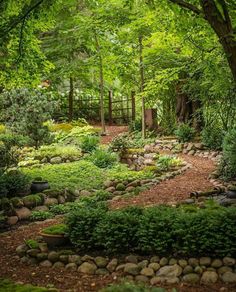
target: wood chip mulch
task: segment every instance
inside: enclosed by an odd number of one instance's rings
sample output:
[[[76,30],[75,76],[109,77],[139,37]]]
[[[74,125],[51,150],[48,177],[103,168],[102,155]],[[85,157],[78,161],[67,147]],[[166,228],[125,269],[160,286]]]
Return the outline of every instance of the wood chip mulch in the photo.
[[[128,198],[122,198],[118,201],[114,201],[110,204],[111,208],[115,208],[116,209],[132,205],[149,206],[159,204],[174,204],[177,202],[182,201],[188,198],[191,192],[196,191],[205,191],[209,189],[212,189],[213,185],[208,179],[209,174],[215,170],[215,165],[211,160],[204,158],[193,156],[186,155],[180,154],[182,155],[177,155],[181,158],[192,165],[192,167],[182,174],[177,176],[172,179],[164,181],[147,191],[141,193],[137,196]]]

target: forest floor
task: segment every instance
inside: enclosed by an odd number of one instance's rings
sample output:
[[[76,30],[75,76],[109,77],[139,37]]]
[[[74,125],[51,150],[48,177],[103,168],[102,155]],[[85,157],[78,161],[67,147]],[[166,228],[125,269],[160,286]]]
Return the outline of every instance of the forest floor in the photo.
[[[16,247],[21,244],[25,240],[36,237],[41,229],[45,227],[56,223],[59,219],[53,219],[42,222],[34,223],[27,225],[23,225],[18,228],[2,234],[0,236],[0,278],[7,278],[17,282],[47,287],[55,287],[63,291],[84,291],[82,292],[97,291],[110,283],[114,283],[119,280],[113,278],[111,275],[105,276],[95,276],[83,275],[63,269],[54,270],[50,268],[35,266],[27,266],[20,261],[15,252]],[[214,164],[210,160],[202,158],[183,155],[178,155],[185,160],[193,165],[192,167],[184,173],[172,179],[163,182],[151,189],[142,193],[135,197],[123,199],[117,202],[114,202],[110,205],[114,208],[119,208],[130,205],[141,205],[145,206],[149,205],[165,203],[171,203],[188,198],[190,192],[195,191],[205,190],[213,186],[207,179],[209,175],[214,169]],[[174,286],[180,292],[209,292],[224,291],[231,292],[236,291],[235,287],[228,287],[223,290],[220,289],[225,286],[219,282],[215,285],[208,286],[181,284]],[[109,136],[103,136],[102,143],[109,143],[114,136],[128,129],[124,127],[108,127]],[[168,286],[166,291],[171,291],[173,287]]]

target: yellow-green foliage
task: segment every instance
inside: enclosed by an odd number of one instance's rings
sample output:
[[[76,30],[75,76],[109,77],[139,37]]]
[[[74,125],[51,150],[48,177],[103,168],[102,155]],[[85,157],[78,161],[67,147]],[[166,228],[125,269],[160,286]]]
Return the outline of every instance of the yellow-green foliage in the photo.
[[[6,128],[5,125],[1,124],[0,125],[0,134],[4,134],[6,132]]]
[[[56,132],[60,131],[67,132],[67,133],[71,131],[73,129],[73,125],[69,123],[61,123],[59,124],[53,124],[49,125],[49,130],[52,132]]]

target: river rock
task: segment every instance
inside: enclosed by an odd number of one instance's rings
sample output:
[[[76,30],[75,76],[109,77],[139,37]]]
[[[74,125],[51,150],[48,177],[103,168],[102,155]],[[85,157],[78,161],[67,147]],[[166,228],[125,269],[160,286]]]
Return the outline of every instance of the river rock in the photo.
[[[85,262],[81,264],[78,269],[78,272],[85,274],[89,274],[91,275],[95,274],[96,270],[97,270],[97,266],[93,263],[87,262]]]
[[[97,266],[97,267],[102,268],[106,267],[108,263],[108,259],[103,257],[97,256],[99,257],[97,257],[94,259],[95,263]]]
[[[62,163],[62,158],[58,156],[51,158],[50,161],[51,164],[58,164]]]
[[[157,273],[156,275],[160,277],[169,278],[177,277],[181,275],[182,273],[182,269],[179,265],[175,264],[176,265],[169,266],[165,266],[160,268]]]
[[[188,264],[185,268],[184,266],[183,273],[184,274],[194,273],[193,272],[193,267],[189,265]]]
[[[212,267],[215,268],[219,268],[223,266],[223,264],[222,260],[218,259],[214,259],[211,264]]]
[[[148,266],[148,268],[150,268],[154,270],[155,272],[159,270],[160,269],[160,265],[157,263],[150,263]]]
[[[128,255],[125,259],[125,260],[127,263],[131,263],[138,264],[138,256],[134,255]]]
[[[236,273],[231,272],[227,272],[223,274],[222,277],[222,281],[225,283],[230,283],[228,284],[235,283],[236,283]]]
[[[106,267],[109,272],[114,272],[118,264],[118,260],[116,258],[112,259],[108,264],[107,267]]]
[[[68,261],[69,263],[73,263],[77,265],[81,265],[82,263],[81,257],[78,255],[69,255],[68,257]]]
[[[202,266],[206,266],[206,267],[211,265],[211,258],[209,257],[201,257],[199,261],[200,265]]]
[[[21,244],[23,245],[19,245],[16,249],[16,252],[18,256],[23,257],[26,253],[29,248],[28,247],[26,244]]]
[[[166,266],[168,263],[168,259],[164,257],[162,259],[161,257],[160,263],[159,261],[160,266]]]
[[[45,260],[39,263],[41,264],[38,264],[42,267],[48,267],[46,268],[51,267],[52,267],[52,263],[48,260]]]
[[[201,279],[201,283],[206,284],[213,284],[217,282],[218,278],[218,274],[216,272],[212,271],[205,271],[202,275]]]
[[[142,275],[149,277],[153,277],[155,274],[153,269],[149,267],[147,268],[143,268],[140,273]]]
[[[65,267],[65,264],[59,261],[58,261],[54,263],[52,268],[55,269],[61,269]]]
[[[183,268],[185,268],[188,264],[188,262],[186,260],[182,259],[181,258],[178,262],[179,265]]]
[[[146,276],[142,275],[138,275],[135,277],[135,281],[143,283],[148,283],[149,282],[149,278]]]
[[[47,206],[43,205],[41,206],[37,206],[32,210],[35,211],[49,211],[49,208]]]
[[[138,265],[141,269],[142,267],[142,269],[147,267],[149,262],[147,261],[149,260],[144,260],[140,262],[139,261]]]
[[[25,220],[29,219],[30,215],[31,217],[31,212],[28,208],[24,207],[23,207],[19,209],[15,209],[15,212],[17,216],[19,219],[20,220]]]
[[[48,198],[50,197],[46,198],[44,204],[49,207],[55,205],[56,205],[58,204],[58,200],[55,198]]]
[[[30,249],[27,251],[27,255],[28,255],[32,257],[36,257],[40,252],[40,250],[38,249]]]
[[[11,226],[16,224],[18,221],[19,220],[17,216],[11,216],[7,218],[7,224],[11,225]]]
[[[158,263],[160,260],[159,256],[153,256],[152,258],[151,256],[150,263]]]
[[[195,267],[199,265],[199,260],[195,258],[190,258],[188,261],[189,265],[192,265],[190,266]]]
[[[75,263],[68,263],[65,267],[66,270],[72,271],[76,271],[78,267],[77,266]]]
[[[107,275],[109,274],[109,271],[107,269],[103,268],[98,268],[95,273],[97,275],[102,275],[100,276]]]
[[[217,273],[221,275],[227,272],[232,272],[233,271],[231,267],[225,266],[220,267],[217,271],[219,272]]]
[[[235,265],[235,259],[230,257],[224,257],[223,260],[224,265],[228,266],[232,266]]]
[[[130,274],[134,276],[138,275],[140,271],[140,267],[136,264],[132,263],[129,263],[125,264],[124,268],[124,272],[128,274]]]
[[[59,254],[57,252],[53,251],[51,251],[48,255],[48,260],[54,263],[55,262],[57,262],[59,258]]]
[[[182,281],[187,283],[194,284],[199,282],[200,280],[200,276],[197,274],[193,273],[189,273],[189,274],[184,275],[182,279]]]

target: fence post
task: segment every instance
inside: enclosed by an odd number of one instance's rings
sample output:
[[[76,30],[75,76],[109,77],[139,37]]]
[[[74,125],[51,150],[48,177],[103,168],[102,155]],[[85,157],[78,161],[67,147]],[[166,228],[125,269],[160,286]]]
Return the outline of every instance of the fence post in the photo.
[[[112,96],[113,98],[112,90],[109,90],[109,96],[108,94],[109,102],[109,125],[112,125],[113,124],[112,113]]]
[[[135,106],[136,108],[135,101],[135,91],[131,91],[131,96],[132,110],[132,121],[135,121],[136,115],[136,110]]]

